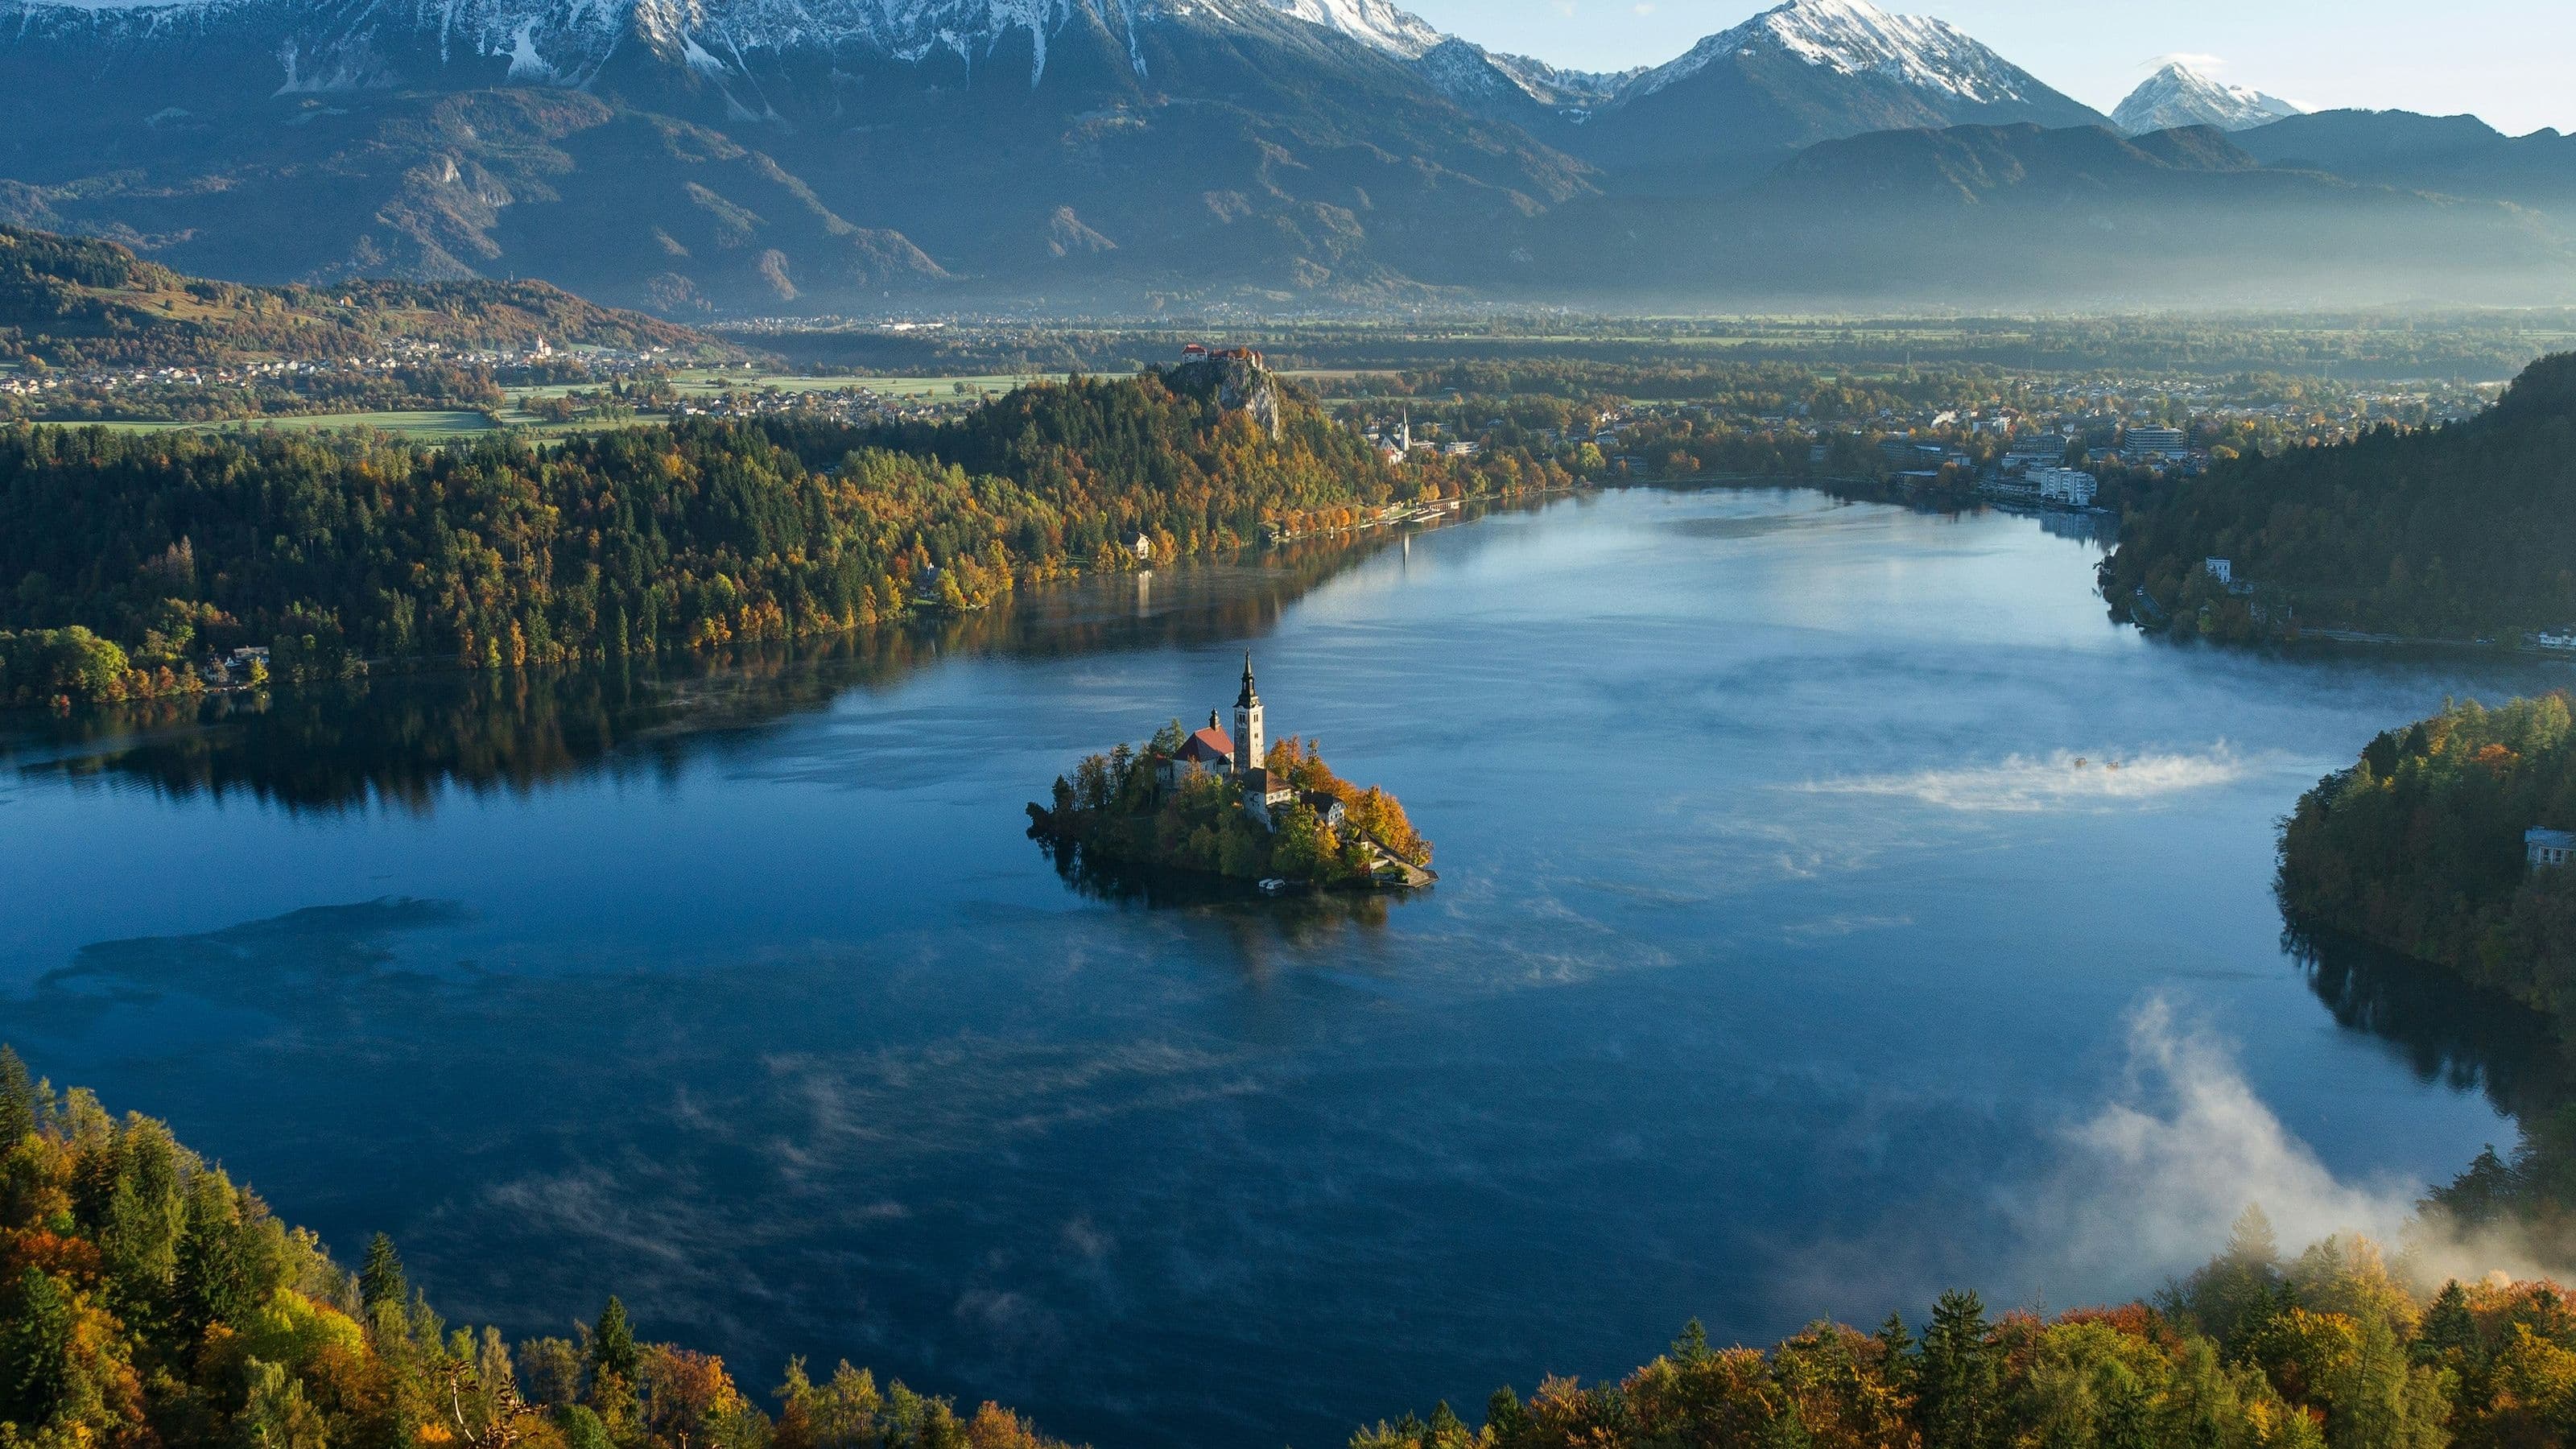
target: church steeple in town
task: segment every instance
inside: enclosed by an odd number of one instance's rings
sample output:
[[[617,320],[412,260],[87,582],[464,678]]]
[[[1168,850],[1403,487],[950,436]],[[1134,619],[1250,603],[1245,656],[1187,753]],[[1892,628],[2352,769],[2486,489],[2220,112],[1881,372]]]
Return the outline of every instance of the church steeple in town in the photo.
[[[1245,654],[1241,685],[1234,713],[1234,741],[1236,749],[1236,767],[1239,773],[1246,773],[1263,768],[1266,760],[1266,742],[1264,734],[1263,707],[1256,690],[1249,650]]]

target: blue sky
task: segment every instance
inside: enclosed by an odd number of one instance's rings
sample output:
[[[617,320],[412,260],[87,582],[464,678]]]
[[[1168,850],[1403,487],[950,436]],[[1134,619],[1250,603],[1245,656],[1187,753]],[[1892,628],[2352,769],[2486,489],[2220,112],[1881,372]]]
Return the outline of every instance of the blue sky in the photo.
[[[2312,105],[2394,107],[2438,113],[2472,112],[2517,135],[2544,126],[2576,131],[2576,89],[2567,68],[2576,51],[2576,4],[2568,0],[2035,0],[1878,0],[1886,9],[1933,14],[1960,26],[2057,88],[2106,111],[2168,54],[2212,58],[2219,76]],[[1442,28],[1493,48],[1524,52],[1561,64],[1607,69],[1663,61],[1765,7],[1763,0],[1411,0],[1410,7]]]

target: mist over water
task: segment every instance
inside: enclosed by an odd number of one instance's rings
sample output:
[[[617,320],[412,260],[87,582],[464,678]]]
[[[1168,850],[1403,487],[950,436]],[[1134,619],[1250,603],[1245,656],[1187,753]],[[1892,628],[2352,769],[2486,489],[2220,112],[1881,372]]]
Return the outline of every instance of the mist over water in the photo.
[[[13,723],[0,776],[0,1029],[44,1072],[161,1116],[347,1255],[384,1228],[450,1317],[557,1334],[618,1291],[648,1334],[717,1349],[764,1389],[791,1352],[1024,1408],[1053,1432],[1106,1445],[1336,1445],[1355,1421],[1638,1363],[1695,1314],[1719,1337],[1767,1341],[1823,1313],[1869,1322],[1965,1283],[2006,1304],[2132,1297],[2207,1255],[2247,1199],[2261,1199],[2283,1235],[2395,1228],[2425,1184],[2457,1173],[2548,1073],[2522,1023],[2408,1010],[2403,972],[2287,953],[2269,891],[2273,822],[2315,777],[2449,694],[2497,698],[2565,681],[2565,668],[2503,658],[2267,657],[2151,643],[2107,621],[2089,586],[2098,544],[2022,517],[1936,518],[1800,492],[1633,492],[1568,499],[1379,547],[1085,584],[958,624],[770,655],[520,681],[434,676],[196,719]],[[1393,788],[1440,851],[1434,892],[1350,909],[1066,881],[1024,835],[1020,806],[1083,753],[1227,703],[1249,646],[1275,734],[1316,735],[1343,774]]]

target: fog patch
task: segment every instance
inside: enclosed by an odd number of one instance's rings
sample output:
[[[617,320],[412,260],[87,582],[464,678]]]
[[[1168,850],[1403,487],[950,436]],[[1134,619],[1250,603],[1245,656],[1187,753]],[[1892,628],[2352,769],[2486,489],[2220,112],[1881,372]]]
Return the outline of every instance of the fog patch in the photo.
[[[1813,781],[1789,788],[1812,794],[1907,799],[1956,811],[2022,813],[2135,805],[2231,783],[2245,775],[2245,765],[2224,742],[2194,754],[2152,752],[2136,755],[2080,755],[2061,749],[2041,758],[2014,754],[1995,764]]]
[[[2337,1235],[2360,1234],[2397,1247],[2394,1270],[2427,1293],[2449,1278],[2469,1280],[2500,1271],[2518,1279],[2549,1276],[2519,1234],[2501,1228],[2459,1233],[2446,1216],[2418,1209],[2427,1185],[2390,1173],[2359,1181],[2339,1177],[2260,1100],[2226,1042],[2180,1022],[2163,999],[2151,999],[2131,1016],[2127,1064],[2117,1096],[2064,1133],[2062,1158],[2034,1196],[2022,1226],[2040,1281],[2097,1284],[2126,1278],[2135,1293],[2201,1266],[2225,1247],[2232,1222],[2250,1205],[2262,1208],[2287,1253]]]

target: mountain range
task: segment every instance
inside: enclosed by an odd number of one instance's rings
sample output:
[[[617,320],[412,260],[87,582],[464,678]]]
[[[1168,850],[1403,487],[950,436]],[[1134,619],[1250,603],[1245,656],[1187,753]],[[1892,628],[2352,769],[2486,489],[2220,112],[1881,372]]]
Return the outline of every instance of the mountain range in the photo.
[[[183,270],[256,282],[533,277],[673,317],[975,305],[1133,311],[1225,301],[1296,307],[1495,300],[1710,307],[1796,299],[1809,302],[2546,301],[2576,296],[2565,201],[2576,193],[2575,143],[2390,112],[2258,119],[2283,103],[2169,67],[2106,119],[1941,20],[1889,14],[1861,0],[1790,0],[1647,70],[1571,71],[1448,36],[1386,0],[0,0],[0,223],[109,238]]]

